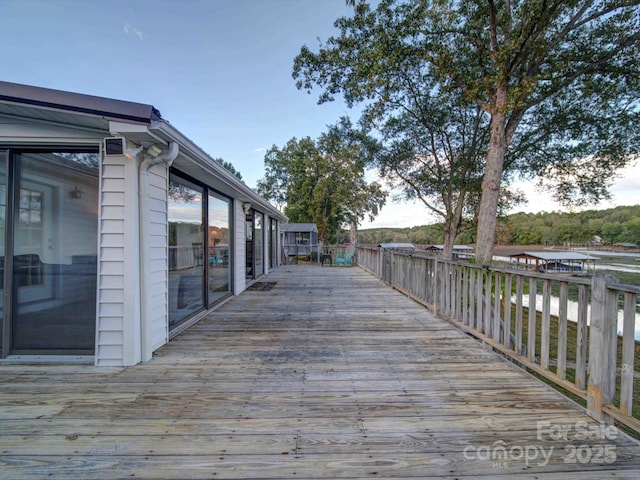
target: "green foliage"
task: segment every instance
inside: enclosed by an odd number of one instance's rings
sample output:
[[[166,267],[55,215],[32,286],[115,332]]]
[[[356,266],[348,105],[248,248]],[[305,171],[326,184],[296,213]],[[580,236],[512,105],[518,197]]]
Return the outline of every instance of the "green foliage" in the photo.
[[[274,145],[265,156],[265,177],[258,182],[258,193],[282,206],[290,221],[296,223],[316,223],[319,239],[324,242],[335,242],[337,234],[344,225],[357,225],[367,216],[372,220],[384,204],[386,195],[379,184],[375,182],[370,183],[365,180],[365,162],[363,145],[348,119],[344,118],[337,124],[332,126],[316,140],[307,137],[300,140],[293,138],[281,149]]]
[[[221,158],[214,158],[214,161],[220,164],[221,165],[240,180],[242,181],[243,180],[242,176],[240,172],[236,170],[232,163],[224,160]]]
[[[606,243],[610,244],[624,242],[640,244],[640,206],[626,206],[605,210],[593,210],[571,213],[544,212],[536,214],[518,213],[509,216],[500,221],[497,233],[497,243],[503,245],[586,243],[593,242],[594,237],[600,237]]]
[[[605,210],[590,210],[574,213],[543,212],[535,214],[529,213],[517,213],[502,218],[499,222],[497,232],[497,245],[518,245],[578,243],[591,243],[597,235],[602,238],[605,243],[610,244],[626,242],[640,245],[640,205],[619,207]],[[396,229],[388,228],[365,229],[359,232],[360,243],[373,244],[384,242],[409,242],[419,244],[442,244],[444,237],[444,223]],[[464,244],[473,244],[473,231],[465,233],[459,237],[457,243]]]

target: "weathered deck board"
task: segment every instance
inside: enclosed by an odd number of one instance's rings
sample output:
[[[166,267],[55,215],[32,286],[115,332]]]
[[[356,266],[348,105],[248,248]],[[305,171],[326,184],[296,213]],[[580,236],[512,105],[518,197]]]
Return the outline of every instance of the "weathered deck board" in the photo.
[[[577,425],[597,429],[597,425],[579,407],[480,344],[357,268],[325,268],[290,265],[270,274],[268,280],[279,282],[271,292],[244,292],[163,348],[148,363],[131,368],[100,369],[76,365],[0,365],[0,479],[56,478],[71,479],[147,478],[151,479],[204,478],[438,478],[553,479],[640,478],[640,445],[628,436],[576,438]],[[568,439],[556,438],[538,429],[539,424],[568,428]],[[505,458],[485,458],[481,454],[501,446],[512,453]],[[571,448],[582,448],[580,461],[571,464]],[[615,457],[595,457],[606,444]],[[531,458],[517,458],[518,449],[528,449]]]

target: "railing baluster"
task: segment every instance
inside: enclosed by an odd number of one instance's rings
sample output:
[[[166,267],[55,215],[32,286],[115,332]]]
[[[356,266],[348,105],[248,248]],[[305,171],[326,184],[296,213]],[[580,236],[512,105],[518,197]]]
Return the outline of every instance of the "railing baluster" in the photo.
[[[576,348],[576,364],[575,385],[582,390],[586,388],[587,344],[587,338],[588,300],[588,289],[587,285],[580,285],[578,293],[578,308]]]
[[[477,269],[476,286],[476,316],[477,320],[476,325],[476,330],[480,333],[484,333],[484,321],[483,314],[484,316],[483,299],[483,282],[484,284],[483,273],[484,273],[482,269]]]
[[[477,329],[476,301],[476,296],[477,292],[476,287],[476,271],[470,268],[468,273],[469,281],[469,325],[475,329]]]
[[[560,282],[559,303],[558,333],[557,358],[557,367],[556,374],[562,379],[566,379],[566,367],[567,345],[567,315],[568,293],[568,282]]]
[[[548,370],[549,366],[550,340],[550,308],[551,286],[551,280],[545,279],[543,283],[542,321],[541,328],[541,353],[540,364],[543,369]]]
[[[537,282],[535,278],[531,277],[529,280],[529,285],[528,328],[527,357],[531,362],[535,362],[536,346],[536,308]]]
[[[616,333],[617,317],[611,317],[612,305],[616,305],[617,312],[617,299],[615,293],[609,289],[609,284],[615,283],[615,278],[608,274],[596,273],[592,279],[591,318],[590,325],[589,354],[589,375],[587,389],[587,413],[598,421],[612,422],[612,418],[603,411],[603,407],[611,404],[614,398],[616,385],[616,347],[617,337]]]
[[[445,270],[444,282],[445,281],[443,296],[445,307],[446,314],[451,318],[452,316],[451,294],[452,280],[451,276],[452,274],[452,269],[450,263],[446,262],[445,264],[444,262]]]
[[[465,266],[461,268],[462,278],[462,321],[464,325],[469,325],[469,268]]]
[[[441,296],[442,297],[443,309],[445,312],[446,316],[451,317],[450,295],[451,279],[451,270],[449,262],[443,262],[443,276],[442,278],[443,282]]]
[[[501,307],[500,309],[501,301],[501,295],[502,281],[501,283],[502,276],[500,272],[494,272],[493,306],[493,332],[492,332],[494,341],[500,342],[501,324]]]
[[[510,272],[505,275],[504,296],[503,302],[504,306],[504,326],[503,331],[504,333],[502,342],[505,346],[510,347],[511,329],[511,320],[512,316],[511,301],[512,284],[513,276]]]
[[[522,275],[517,275],[516,284],[516,318],[515,349],[516,353],[524,355],[526,352],[521,351],[523,332],[523,309],[524,281]]]
[[[462,274],[462,269],[459,264],[455,266],[456,274],[456,292],[454,292],[454,297],[456,301],[456,311],[455,315],[457,321],[462,321],[463,304],[463,300],[462,295],[460,295],[463,291],[462,287],[463,283]]]
[[[440,263],[436,257],[433,263],[434,267],[433,268],[433,283],[432,287],[433,287],[432,293],[434,309],[434,312],[437,316],[439,309],[438,303],[439,299],[438,294],[438,286]]]
[[[486,270],[484,290],[484,324],[483,322],[484,330],[484,334],[489,337],[492,337],[493,318],[491,314],[492,301],[492,273],[490,270]]]

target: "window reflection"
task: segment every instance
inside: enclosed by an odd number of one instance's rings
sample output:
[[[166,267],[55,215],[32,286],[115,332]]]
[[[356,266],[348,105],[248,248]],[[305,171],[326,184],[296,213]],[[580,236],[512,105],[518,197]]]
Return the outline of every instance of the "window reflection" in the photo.
[[[11,317],[11,352],[16,353],[64,353],[93,354],[95,343],[98,216],[98,175],[99,155],[95,152],[44,152],[15,154],[13,159],[16,172],[15,197],[12,201],[13,225],[8,226],[12,231],[13,251],[2,256],[4,268],[6,258],[13,258],[11,284],[14,293]],[[73,196],[73,190],[83,191],[83,196]],[[7,203],[3,202],[2,211]]]
[[[208,206],[208,254],[207,258],[208,268],[209,296],[208,302],[211,304],[230,293],[231,274],[230,265],[230,200],[210,194]]]
[[[169,324],[171,328],[204,307],[204,247],[205,243],[203,217],[203,189],[185,180],[171,174],[169,185],[168,211],[169,219]]]

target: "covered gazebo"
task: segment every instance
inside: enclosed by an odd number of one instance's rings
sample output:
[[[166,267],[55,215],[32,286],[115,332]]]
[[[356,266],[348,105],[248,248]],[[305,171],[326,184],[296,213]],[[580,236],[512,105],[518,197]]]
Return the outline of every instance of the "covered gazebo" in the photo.
[[[568,251],[528,251],[521,253],[510,255],[511,264],[518,267],[534,270],[545,273],[563,273],[567,274],[580,273],[584,273],[592,269],[595,263],[598,258],[576,252]]]

